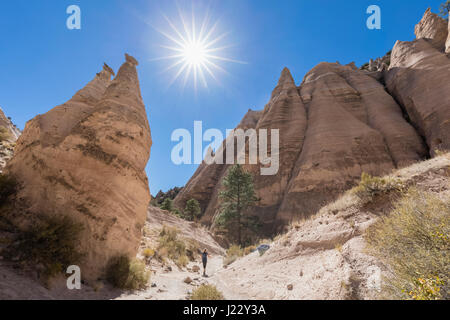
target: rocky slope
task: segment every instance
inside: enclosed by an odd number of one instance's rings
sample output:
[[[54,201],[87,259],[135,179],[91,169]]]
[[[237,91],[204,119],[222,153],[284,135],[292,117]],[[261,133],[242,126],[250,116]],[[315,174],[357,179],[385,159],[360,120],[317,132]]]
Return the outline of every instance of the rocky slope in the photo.
[[[262,256],[255,252],[233,263],[226,269],[219,271],[212,279],[222,291],[227,292],[233,291],[234,297],[242,297],[246,299],[307,300],[379,299],[379,290],[387,269],[375,258],[367,254],[364,236],[365,230],[382,216],[386,215],[391,210],[392,204],[388,197],[380,199],[373,205],[361,206],[353,193],[348,192],[336,201],[321,209],[318,214],[307,220],[291,225],[290,231],[270,243],[270,249]],[[430,192],[445,201],[450,201],[450,186],[448,177],[450,173],[450,153],[445,155],[398,170],[390,175],[408,185],[413,185],[421,191]]]
[[[121,67],[116,77],[111,81],[113,70],[106,65],[87,86],[77,92],[68,102],[30,120],[27,124],[17,143],[14,156],[6,168],[6,172],[15,176],[21,185],[17,198],[17,209],[12,218],[16,225],[24,227],[38,221],[42,215],[67,215],[84,226],[80,243],[80,250],[86,255],[81,268],[83,277],[90,280],[100,276],[106,263],[111,256],[119,254],[135,256],[138,248],[150,198],[147,175],[144,170],[150,155],[151,135],[144,104],[141,97],[136,67],[138,63],[133,57],[126,55],[126,61]]]
[[[301,85],[297,87],[288,69],[283,70],[280,80],[264,110],[259,112],[252,111],[244,117],[245,128],[280,130],[280,171],[274,176],[259,175],[260,165],[245,165],[246,169],[254,173],[256,195],[262,199],[249,214],[257,214],[264,224],[263,233],[269,234],[280,230],[291,221],[311,216],[321,207],[333,200],[356,183],[362,172],[381,175],[424,159],[438,150],[450,150],[450,76],[449,67],[450,61],[444,52],[447,30],[444,20],[427,10],[422,20],[416,27],[417,40],[413,42],[398,42],[389,56],[390,66],[385,65],[359,71],[354,64],[321,63],[306,75]],[[202,222],[211,226],[219,208],[218,193],[228,166],[218,164],[208,165],[204,162],[174,201],[177,206],[183,208],[187,200],[193,198],[199,201],[204,212]]]

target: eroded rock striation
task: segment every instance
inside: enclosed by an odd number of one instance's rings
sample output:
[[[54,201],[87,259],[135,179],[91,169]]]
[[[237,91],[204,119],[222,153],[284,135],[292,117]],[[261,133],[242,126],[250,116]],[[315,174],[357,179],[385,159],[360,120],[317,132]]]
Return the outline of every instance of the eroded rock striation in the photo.
[[[430,8],[428,8],[425,13],[421,21],[416,25],[415,30],[415,34],[417,39],[427,39],[431,44],[439,50],[443,50],[445,48],[445,44],[448,34],[447,21],[440,17],[436,14],[432,13]]]
[[[253,173],[257,196],[262,200],[247,214],[258,215],[264,226],[263,232],[268,234],[278,231],[292,221],[307,217],[315,213],[322,207],[356,184],[363,172],[379,176],[434,155],[437,150],[450,150],[450,61],[444,50],[447,37],[447,26],[444,20],[427,10],[422,20],[416,27],[415,31],[418,39],[412,42],[397,42],[392,51],[387,54],[382,68],[370,67],[359,69],[353,64],[321,63],[306,75],[301,85],[297,87],[288,69],[284,70],[267,106],[260,112],[250,111],[242,121],[247,129],[280,129],[280,167],[277,175],[265,176],[260,174],[261,165],[245,165],[246,169]],[[186,201],[192,198],[199,200],[204,212],[202,223],[212,225],[220,207],[218,196],[228,165],[203,163],[175,200],[175,204],[182,209]]]
[[[419,39],[412,42],[397,42],[393,50],[391,67],[385,76],[387,88],[392,95],[404,108],[411,122],[422,136],[426,139],[431,155],[435,154],[437,150],[450,150],[450,60],[445,53],[437,49],[424,39]]]
[[[81,268],[83,277],[87,279],[95,279],[103,273],[104,268],[110,257],[120,254],[135,256],[138,248],[150,198],[147,175],[144,170],[150,155],[152,140],[144,104],[141,95],[136,67],[138,63],[133,57],[126,55],[126,61],[121,67],[116,77],[112,81],[113,70],[105,64],[103,70],[90,82],[67,102],[29,121],[17,143],[14,157],[6,168],[7,172],[15,176],[22,185],[17,197],[20,201],[20,209],[14,220],[21,226],[32,223],[44,215],[67,215],[84,226],[80,246],[85,258]]]
[[[358,181],[363,171],[375,175],[381,175],[395,168],[408,165],[426,157],[427,148],[420,136],[403,117],[402,109],[392,97],[386,92],[383,85],[365,72],[350,65],[344,66],[337,63],[322,63],[307,74],[302,84],[297,87],[288,69],[283,70],[278,85],[274,90],[270,101],[263,112],[247,114],[242,123],[248,124],[245,128],[266,129],[279,129],[280,135],[279,170],[277,174],[265,176],[260,174],[261,165],[244,165],[246,169],[253,173],[256,192],[260,202],[248,213],[258,215],[264,224],[264,232],[268,233],[275,232],[293,220],[308,217],[314,213],[323,205],[331,201]],[[182,209],[187,200],[194,198],[200,202],[204,211],[203,223],[212,224],[219,208],[218,194],[221,188],[221,182],[227,171],[228,165],[211,164],[203,163],[175,200],[175,204]],[[253,121],[247,121],[250,116]]]

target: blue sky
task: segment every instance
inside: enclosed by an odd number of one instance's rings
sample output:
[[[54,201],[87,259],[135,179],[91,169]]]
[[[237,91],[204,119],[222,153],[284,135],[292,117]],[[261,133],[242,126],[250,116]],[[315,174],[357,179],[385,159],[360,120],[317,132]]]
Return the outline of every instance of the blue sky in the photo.
[[[176,70],[163,73],[170,61],[154,59],[168,54],[167,50],[159,47],[171,43],[155,29],[170,31],[170,27],[164,19],[163,13],[179,27],[177,4],[181,11],[190,16],[192,1],[149,0],[0,0],[0,105],[19,127],[23,129],[26,121],[66,101],[95,76],[105,62],[117,70],[123,62],[125,52],[132,54],[141,62],[138,69],[142,94],[148,112],[153,140],[151,156],[147,169],[152,195],[159,190],[184,185],[196,169],[197,165],[175,165],[170,161],[171,150],[175,144],[170,138],[174,129],[185,128],[192,131],[194,120],[203,120],[203,129],[217,128],[223,131],[234,128],[249,108],[262,109],[267,102],[283,67],[288,66],[298,85],[309,70],[322,61],[346,63],[353,61],[360,65],[391,50],[396,40],[414,40],[414,27],[428,6],[436,13],[442,0],[359,0],[349,1],[313,0],[195,0],[194,11],[197,19],[201,19],[209,6],[212,22],[219,21],[215,34],[228,33],[219,43],[233,46],[223,50],[220,55],[246,62],[246,64],[220,62],[220,66],[229,73],[217,72],[218,82],[208,78],[208,89],[201,86],[194,90],[193,81],[188,81],[185,87],[180,80],[169,87],[169,83]],[[370,30],[366,28],[367,7],[373,4],[380,6],[382,17],[382,30]],[[82,30],[68,30],[66,8],[73,3],[81,8]]]

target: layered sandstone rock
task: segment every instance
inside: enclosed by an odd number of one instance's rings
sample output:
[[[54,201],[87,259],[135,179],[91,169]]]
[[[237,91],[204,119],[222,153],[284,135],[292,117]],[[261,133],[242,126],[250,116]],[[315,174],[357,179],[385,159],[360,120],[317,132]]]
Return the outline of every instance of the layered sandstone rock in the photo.
[[[445,44],[448,34],[447,22],[436,14],[432,13],[430,8],[428,8],[423,17],[421,21],[416,25],[415,30],[415,34],[417,39],[426,39],[435,47],[439,50],[444,50]]]
[[[20,210],[14,220],[21,225],[31,224],[42,215],[67,215],[84,225],[80,246],[81,251],[86,255],[82,266],[82,276],[88,279],[94,279],[101,275],[104,267],[110,257],[119,254],[134,256],[137,252],[150,198],[147,178],[144,170],[150,155],[151,139],[150,129],[140,91],[135,59],[126,54],[126,61],[121,67],[115,79],[111,81],[112,69],[105,65],[102,71],[85,87],[76,93],[71,100],[28,122],[24,131],[17,143],[16,154],[7,167],[7,171],[17,177],[22,186],[17,197]]]
[[[307,74],[301,86],[297,88],[291,75],[287,69],[284,70],[268,104],[265,108],[256,124],[253,120],[248,128],[263,129],[279,129],[280,139],[279,157],[280,161],[278,174],[265,176],[260,174],[261,164],[243,166],[253,174],[256,192],[261,201],[247,213],[257,215],[263,223],[265,233],[271,233],[286,225],[291,221],[310,216],[324,204],[334,199],[357,182],[364,171],[378,176],[397,167],[408,165],[425,157],[428,151],[420,137],[414,129],[403,117],[401,108],[377,80],[351,65],[343,66],[339,64],[322,63]],[[219,208],[218,194],[221,187],[221,182],[227,171],[227,165],[209,164],[203,163],[183,191],[175,200],[176,205],[183,209],[186,201],[193,197],[201,203],[204,210],[203,223],[212,224]]]
[[[388,90],[405,109],[411,121],[420,133],[426,140],[432,155],[434,155],[436,150],[450,150],[450,60],[445,54],[434,47],[423,38],[412,42],[397,42],[392,53],[392,61],[389,72],[385,76]]]

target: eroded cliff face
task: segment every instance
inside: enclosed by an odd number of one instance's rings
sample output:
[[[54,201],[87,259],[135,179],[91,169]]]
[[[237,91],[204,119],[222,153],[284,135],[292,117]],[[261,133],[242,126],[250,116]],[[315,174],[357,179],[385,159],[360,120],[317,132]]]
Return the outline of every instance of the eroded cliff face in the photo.
[[[277,232],[292,221],[307,217],[315,213],[322,207],[356,184],[363,172],[378,176],[388,173],[394,169],[407,166],[433,155],[437,149],[450,150],[450,61],[444,51],[447,37],[447,26],[442,19],[427,10],[422,20],[415,29],[418,40],[411,42],[398,42],[392,51],[389,71],[386,67],[375,73],[357,69],[355,64],[321,63],[306,75],[301,85],[297,87],[288,69],[284,70],[268,104],[253,121],[248,122],[247,127],[255,129],[280,129],[280,170],[275,176],[261,176],[260,171],[261,165],[245,165],[246,169],[253,173],[256,193],[261,200],[248,214],[256,214],[264,224],[263,233]],[[204,211],[203,223],[212,225],[219,208],[218,194],[228,166],[216,164],[210,165],[203,163],[175,200],[176,206],[183,208],[187,200],[194,198],[200,202]]]
[[[43,215],[67,215],[84,226],[80,244],[81,251],[86,255],[81,268],[83,277],[87,279],[95,279],[103,274],[103,269],[111,256],[121,254],[136,256],[150,198],[147,176],[144,170],[150,155],[151,135],[144,104],[141,97],[136,67],[138,63],[133,57],[126,55],[126,61],[121,67],[115,79],[111,81],[113,70],[105,65],[100,73],[68,102],[30,120],[17,143],[15,155],[5,170],[16,177],[21,185],[17,198],[19,210],[14,218],[17,224],[23,226],[33,223]]]
[[[12,158],[14,150],[15,144],[17,140],[21,133],[17,126],[13,124],[10,118],[6,117],[1,107],[0,109],[0,173],[2,172],[7,162]]]

